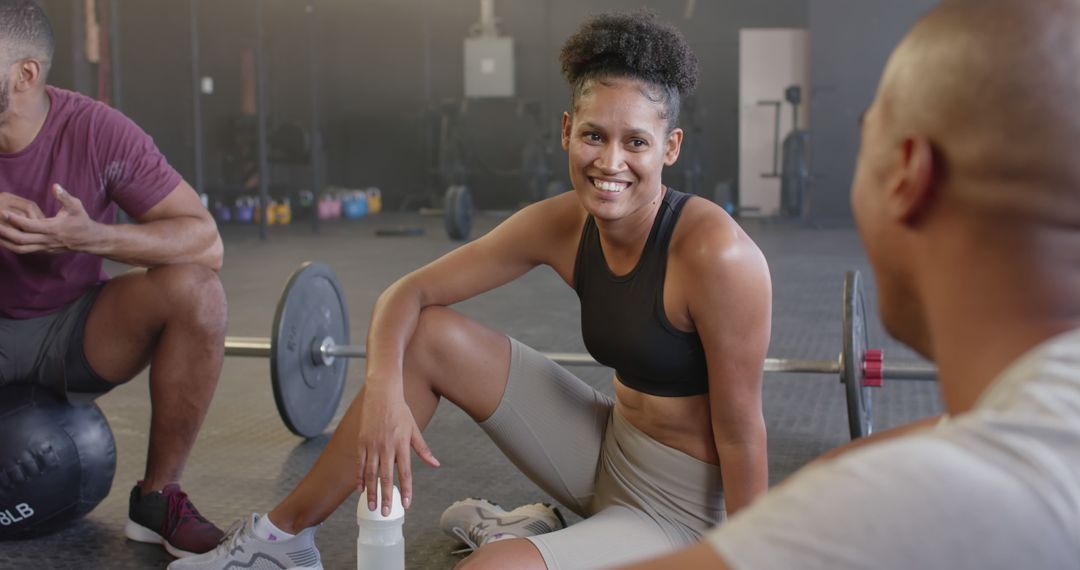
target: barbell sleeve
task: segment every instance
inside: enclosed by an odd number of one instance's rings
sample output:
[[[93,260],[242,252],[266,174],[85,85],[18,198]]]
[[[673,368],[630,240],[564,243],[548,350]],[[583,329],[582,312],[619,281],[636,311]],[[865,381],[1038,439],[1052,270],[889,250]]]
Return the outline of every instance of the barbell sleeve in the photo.
[[[893,363],[885,360],[882,370],[882,377],[886,380],[905,380],[928,381],[936,381],[938,376],[936,368],[915,363]]]
[[[249,337],[227,337],[225,340],[225,354],[229,356],[254,357],[269,358],[271,355],[271,342],[269,338]]]

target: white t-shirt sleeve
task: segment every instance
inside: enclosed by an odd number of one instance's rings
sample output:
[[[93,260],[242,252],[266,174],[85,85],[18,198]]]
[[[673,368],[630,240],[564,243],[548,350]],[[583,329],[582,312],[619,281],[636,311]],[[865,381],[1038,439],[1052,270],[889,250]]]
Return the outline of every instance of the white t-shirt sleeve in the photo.
[[[855,451],[830,462],[807,468],[710,533],[706,538],[733,570],[797,569],[801,570],[872,569],[962,569],[1080,568],[1075,539],[1070,540],[1053,514],[1030,487],[1013,475],[1002,470],[992,454],[975,455],[959,444],[937,434],[921,434]]]

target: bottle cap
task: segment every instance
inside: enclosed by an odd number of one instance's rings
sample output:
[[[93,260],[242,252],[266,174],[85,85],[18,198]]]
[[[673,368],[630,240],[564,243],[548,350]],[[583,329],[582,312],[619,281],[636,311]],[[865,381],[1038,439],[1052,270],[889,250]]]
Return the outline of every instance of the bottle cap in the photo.
[[[376,511],[371,511],[368,507],[367,494],[366,490],[361,494],[357,506],[357,521],[376,521],[393,520],[403,518],[405,514],[405,510],[402,504],[400,492],[396,486],[393,487],[393,498],[391,504],[391,510],[388,516],[382,516],[382,500],[381,491],[382,487],[380,484],[377,489]]]

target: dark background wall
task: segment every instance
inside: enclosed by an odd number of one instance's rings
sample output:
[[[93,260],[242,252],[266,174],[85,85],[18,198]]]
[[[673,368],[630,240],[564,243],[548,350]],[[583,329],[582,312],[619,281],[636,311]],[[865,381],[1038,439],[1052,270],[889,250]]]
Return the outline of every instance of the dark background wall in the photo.
[[[810,27],[812,46],[811,120],[815,139],[813,216],[830,221],[849,218],[846,194],[857,141],[855,118],[870,100],[884,58],[904,30],[931,1],[842,0],[496,0],[501,33],[515,38],[517,98],[469,100],[462,117],[471,185],[482,208],[511,207],[529,197],[515,173],[523,147],[538,128],[521,106],[528,100],[541,106],[542,129],[556,129],[569,94],[556,62],[559,47],[588,14],[646,6],[682,29],[699,56],[701,67],[696,109],[706,194],[719,182],[738,180],[738,29],[749,27]],[[326,152],[326,184],[350,187],[380,186],[390,208],[408,196],[437,192],[432,160],[440,106],[463,96],[463,39],[479,17],[479,0],[313,0],[315,16],[306,14],[307,1],[263,0],[266,44],[267,96],[271,129],[287,122],[308,126],[312,93],[307,23],[313,18],[319,95]],[[113,102],[151,134],[176,168],[193,181],[194,161],[190,2],[183,0],[96,0],[103,8],[117,10],[120,90]],[[202,96],[207,189],[218,192],[227,188],[224,166],[229,120],[241,114],[243,90],[242,54],[256,46],[256,0],[199,1],[200,75],[214,77],[214,94]],[[81,58],[83,0],[41,0],[56,28],[57,54],[50,82],[98,95],[99,69]],[[294,187],[310,187],[308,167],[278,163],[273,168],[273,181]],[[557,174],[565,178],[565,158],[559,151],[550,160]],[[681,164],[664,175],[671,185],[680,185]]]
[[[811,112],[813,147],[811,158],[813,177],[809,198],[811,217],[823,224],[850,223],[851,215],[848,193],[852,178],[859,141],[858,117],[872,102],[880,75],[888,56],[910,26],[920,15],[938,2],[934,0],[809,0],[809,25],[811,32]]]

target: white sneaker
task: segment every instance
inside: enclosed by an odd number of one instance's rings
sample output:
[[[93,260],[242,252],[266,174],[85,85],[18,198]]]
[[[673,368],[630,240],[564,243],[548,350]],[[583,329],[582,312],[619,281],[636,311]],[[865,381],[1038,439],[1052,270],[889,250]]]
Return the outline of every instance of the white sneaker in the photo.
[[[320,555],[314,541],[315,527],[306,529],[289,539],[274,541],[264,540],[256,536],[253,530],[259,515],[253,514],[249,519],[236,521],[226,533],[223,539],[214,550],[201,555],[175,560],[168,566],[168,570],[236,570],[256,568],[271,570],[323,570]]]
[[[510,511],[506,511],[497,505],[483,499],[470,498],[456,502],[446,509],[440,518],[440,528],[449,535],[462,541],[469,548],[456,552],[463,552],[473,550],[493,541],[511,538],[522,538],[552,532],[566,527],[565,520],[559,510],[547,504],[539,503],[524,505]]]

